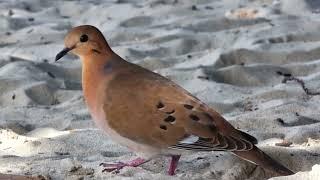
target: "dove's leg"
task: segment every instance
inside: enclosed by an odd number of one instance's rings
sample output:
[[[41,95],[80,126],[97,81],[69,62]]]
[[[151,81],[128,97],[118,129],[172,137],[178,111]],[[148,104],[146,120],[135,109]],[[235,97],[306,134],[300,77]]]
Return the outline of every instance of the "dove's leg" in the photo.
[[[111,171],[119,172],[119,170],[123,168],[128,166],[132,167],[136,167],[149,161],[150,160],[146,160],[142,158],[137,158],[133,160],[126,163],[121,162],[113,163],[102,163],[99,165],[104,167],[105,168],[101,171],[104,172],[113,172]]]
[[[170,166],[169,169],[168,174],[172,176],[175,174],[175,170],[177,167],[180,157],[180,155],[172,155],[171,158]]]

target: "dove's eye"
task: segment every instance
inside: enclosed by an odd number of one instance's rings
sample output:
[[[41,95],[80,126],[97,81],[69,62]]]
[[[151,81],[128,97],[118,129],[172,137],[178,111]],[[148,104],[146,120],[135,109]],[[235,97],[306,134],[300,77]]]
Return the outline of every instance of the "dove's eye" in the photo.
[[[80,36],[80,42],[87,42],[88,40],[88,36],[85,34],[84,34]]]

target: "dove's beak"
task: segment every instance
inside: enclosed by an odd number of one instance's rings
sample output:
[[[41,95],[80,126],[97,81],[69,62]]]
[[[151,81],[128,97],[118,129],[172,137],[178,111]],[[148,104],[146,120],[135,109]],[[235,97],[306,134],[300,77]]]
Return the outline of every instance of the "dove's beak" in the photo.
[[[74,49],[74,47],[70,48],[67,47],[65,48],[58,53],[55,58],[55,61],[57,61],[67,54],[67,53],[73,49]]]

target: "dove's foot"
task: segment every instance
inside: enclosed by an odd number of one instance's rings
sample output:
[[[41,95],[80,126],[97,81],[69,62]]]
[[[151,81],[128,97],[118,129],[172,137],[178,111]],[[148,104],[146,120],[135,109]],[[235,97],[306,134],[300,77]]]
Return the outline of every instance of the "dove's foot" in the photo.
[[[141,165],[142,164],[143,164],[148,161],[146,160],[141,158],[137,158],[133,160],[126,163],[121,162],[113,163],[102,163],[99,165],[104,167],[105,168],[101,171],[104,172],[113,172],[117,173],[123,168],[128,166],[132,167],[136,167]]]
[[[175,175],[175,171],[178,165],[179,159],[180,159],[180,155],[172,155],[171,158],[170,166],[169,169],[168,174],[171,176]]]

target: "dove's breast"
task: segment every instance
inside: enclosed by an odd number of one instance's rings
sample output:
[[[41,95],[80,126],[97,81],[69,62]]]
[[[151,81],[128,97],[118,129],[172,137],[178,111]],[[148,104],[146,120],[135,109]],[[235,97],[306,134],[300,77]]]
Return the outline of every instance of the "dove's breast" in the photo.
[[[136,142],[120,135],[119,133],[109,126],[107,116],[104,110],[104,106],[106,102],[106,93],[105,89],[106,85],[113,77],[112,73],[106,75],[104,71],[100,71],[95,69],[94,71],[91,70],[90,65],[86,65],[83,69],[82,76],[82,83],[84,95],[85,100],[90,113],[97,127],[102,130],[115,142],[119,144],[127,147],[138,154],[142,154],[144,158],[150,158],[159,154],[163,154],[160,152],[163,150],[154,147]]]

